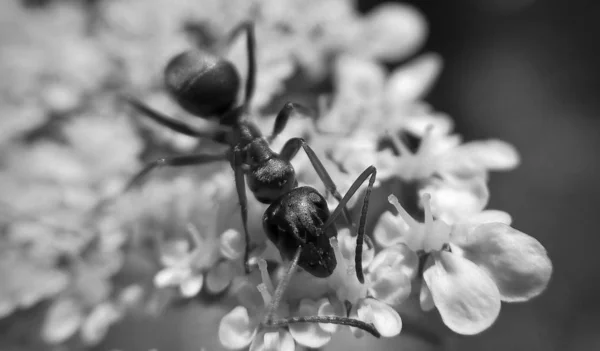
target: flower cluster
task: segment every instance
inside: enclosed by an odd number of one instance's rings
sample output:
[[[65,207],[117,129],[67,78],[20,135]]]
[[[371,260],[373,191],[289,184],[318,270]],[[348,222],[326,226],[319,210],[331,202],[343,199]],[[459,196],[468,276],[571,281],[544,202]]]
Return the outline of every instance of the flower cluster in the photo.
[[[154,211],[146,212],[133,218],[136,222],[150,220],[149,227],[155,226],[157,211],[163,212],[165,207],[176,207],[177,209],[160,220],[159,232],[155,231],[160,259],[163,268],[154,275],[154,284],[157,288],[178,287],[181,295],[187,298],[196,296],[204,285],[209,293],[215,294],[224,291],[230,284],[234,276],[242,275],[242,262],[245,242],[243,235],[243,228],[234,183],[228,178],[233,177],[231,170],[223,170],[211,175],[212,179],[205,179],[201,185],[193,179],[185,177],[179,179],[173,184],[160,184],[161,189],[148,189],[153,193],[164,198],[169,204],[163,203],[156,207],[157,201],[152,201]],[[249,206],[250,212],[249,232],[260,233],[258,220],[261,216],[265,206],[252,199]],[[264,238],[253,237],[253,245],[264,246]],[[182,236],[185,232],[188,237]]]
[[[461,334],[476,334],[488,328],[498,317],[501,301],[510,302],[526,301],[538,295],[547,287],[552,271],[552,265],[543,246],[535,239],[511,227],[511,218],[507,213],[495,210],[484,210],[477,214],[468,213],[452,224],[434,218],[431,207],[431,195],[425,192],[420,198],[425,211],[425,223],[420,223],[407,213],[395,196],[390,195],[389,200],[399,212],[398,217],[386,212],[379,221],[374,233],[376,241],[384,247],[404,247],[411,251],[413,265],[419,256],[425,258],[422,275],[425,283],[421,285],[420,296],[421,307],[425,310],[437,308],[445,324],[454,331]]]
[[[385,250],[374,256],[374,248],[370,248],[362,253],[366,276],[366,284],[360,284],[355,275],[354,269],[350,262],[354,262],[354,247],[355,243],[348,230],[343,230],[336,239],[331,239],[338,264],[333,274],[327,279],[318,279],[305,272],[298,272],[292,279],[290,286],[276,312],[276,318],[322,316],[348,317],[352,319],[372,324],[383,337],[392,337],[398,335],[402,327],[402,322],[398,313],[392,307],[397,306],[407,298],[410,292],[410,281],[417,271],[406,269],[402,249]],[[266,261],[259,262],[262,280],[258,286],[250,282],[251,278],[240,279],[236,292],[240,304],[232,309],[221,321],[219,328],[219,336],[223,345],[230,349],[238,349],[251,345],[250,350],[294,350],[295,344],[313,348],[319,348],[325,346],[339,327],[335,324],[317,323],[298,323],[290,324],[287,329],[273,330],[259,326],[268,312],[274,292],[274,287],[267,269]],[[362,336],[364,331],[355,327],[350,327],[353,333],[358,337]],[[278,274],[280,279],[284,279],[283,274]]]
[[[426,25],[421,15],[407,5],[385,4],[361,16],[348,0],[171,1],[103,0],[80,6],[74,2],[51,2],[41,11],[32,11],[11,2],[0,15],[0,27],[12,26],[0,34],[0,68],[6,74],[0,85],[0,161],[3,167],[0,173],[0,318],[10,318],[15,311],[44,308],[40,334],[47,344],[62,344],[75,337],[88,347],[101,341],[111,326],[133,310],[148,310],[150,294],[166,290],[188,299],[205,292],[219,303],[237,302],[219,322],[219,340],[227,349],[294,350],[296,345],[316,349],[327,345],[336,331],[347,326],[357,338],[369,333],[393,338],[402,332],[403,320],[398,310],[414,292],[424,310],[437,309],[447,327],[460,334],[476,334],[488,328],[498,317],[501,302],[527,301],[545,291],[553,266],[539,241],[512,228],[508,213],[487,209],[489,172],[516,168],[520,159],[513,146],[498,140],[462,142],[450,118],[422,101],[441,71],[441,58],[429,52],[388,73],[378,60],[399,60],[413,55],[425,39]],[[356,277],[356,224],[337,221],[337,236],[330,239],[337,265],[327,278],[317,278],[302,269],[287,270],[288,264],[265,235],[262,220],[266,207],[247,190],[249,243],[245,243],[238,192],[229,162],[218,162],[197,167],[158,170],[125,195],[121,191],[143,163],[176,151],[209,152],[221,148],[207,140],[175,137],[134,118],[118,94],[127,91],[172,117],[189,118],[163,91],[160,77],[166,61],[178,52],[194,47],[222,54],[245,74],[245,46],[237,42],[223,46],[233,25],[246,19],[255,22],[258,74],[251,115],[262,132],[271,131],[275,116],[261,113],[286,86],[293,86],[290,95],[319,101],[318,117],[294,116],[270,146],[277,153],[292,136],[305,138],[343,195],[368,166],[376,165],[377,175],[366,221],[378,224],[367,232],[361,258],[365,282]],[[302,148],[292,161],[299,186],[312,186],[326,197],[331,211],[338,205]],[[315,82],[331,79],[334,87],[329,95],[311,96]],[[401,184],[388,199],[399,214],[388,212],[386,181]],[[246,244],[250,246],[252,273],[246,274],[242,263]],[[347,204],[353,210],[361,205],[364,191],[359,191]],[[288,286],[275,307],[278,284]],[[197,120],[196,128],[212,123]]]
[[[507,302],[526,301],[540,294],[547,287],[552,271],[552,265],[543,246],[535,239],[510,227],[511,217],[505,212],[485,209],[489,198],[487,183],[490,171],[509,170],[519,165],[519,157],[513,146],[498,140],[492,140],[462,143],[461,137],[452,132],[453,122],[448,116],[434,111],[421,100],[430,88],[441,68],[441,61],[436,55],[426,54],[386,76],[384,69],[373,61],[348,55],[340,57],[336,62],[337,74],[336,92],[329,107],[325,99],[316,125],[303,125],[295,129],[295,133],[303,133],[343,193],[350,187],[356,176],[372,162],[378,167],[376,187],[388,180],[399,181],[405,191],[417,193],[417,203],[408,204],[411,211],[424,211],[425,221],[420,224],[391,194],[390,201],[400,214],[382,213],[372,234],[377,245],[363,252],[365,283],[361,285],[354,274],[354,239],[346,228],[338,233],[339,247],[336,251],[337,267],[324,283],[302,271],[294,276],[278,317],[323,316],[333,314],[372,323],[383,337],[395,336],[401,331],[401,319],[396,310],[415,289],[424,311],[437,308],[445,324],[459,334],[476,334],[490,327],[499,315],[501,301]],[[259,325],[269,307],[272,290],[267,273],[263,272],[263,283],[258,286],[263,295],[262,308],[251,310],[245,298],[220,323],[220,341],[229,349],[238,349],[250,345],[252,350],[275,349],[292,349],[297,344],[308,347],[321,347],[329,341],[328,325],[300,323],[312,337],[297,336],[297,324],[289,324],[286,329],[273,330]],[[299,157],[298,179],[325,192],[324,187],[304,157]],[[360,329],[352,328],[357,336],[363,333]],[[334,208],[338,203],[332,200],[329,207]],[[243,342],[235,337],[244,335]]]

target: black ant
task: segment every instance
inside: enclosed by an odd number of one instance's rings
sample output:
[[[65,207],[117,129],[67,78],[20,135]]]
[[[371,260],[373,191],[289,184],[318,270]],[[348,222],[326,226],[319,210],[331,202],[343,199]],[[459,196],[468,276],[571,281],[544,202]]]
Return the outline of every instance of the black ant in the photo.
[[[225,152],[217,153],[207,153],[161,158],[148,164],[134,176],[125,188],[125,192],[141,183],[142,178],[154,169],[165,166],[183,166],[198,165],[216,161],[229,160],[235,176],[235,184],[240,203],[246,246],[244,257],[245,268],[249,273],[249,236],[247,226],[247,199],[244,179],[258,201],[267,204],[272,204],[282,195],[288,193],[297,186],[297,182],[294,169],[290,161],[302,147],[305,151],[312,165],[330,193],[339,201],[343,200],[333,181],[315,153],[302,138],[293,138],[287,141],[280,153],[270,150],[269,143],[283,131],[290,117],[299,111],[301,107],[293,103],[286,103],[276,117],[271,135],[266,138],[262,135],[257,125],[250,120],[248,114],[248,107],[255,89],[256,64],[255,53],[255,41],[253,23],[243,22],[232,31],[230,42],[241,32],[245,32],[248,64],[247,78],[245,84],[243,100],[242,104],[236,104],[240,85],[240,77],[233,64],[222,57],[198,50],[186,51],[174,57],[167,65],[164,72],[166,87],[182,108],[198,117],[219,120],[219,129],[211,131],[197,129],[154,110],[136,99],[128,98],[132,106],[140,112],[160,124],[175,131],[189,136],[210,138],[218,143],[228,145],[229,149]],[[345,205],[342,211],[347,220],[351,225],[351,218],[348,210]]]
[[[364,234],[369,199],[376,176],[376,167],[370,166],[356,179],[331,215],[326,200],[318,191],[311,187],[297,187],[282,195],[267,208],[263,217],[263,227],[268,237],[278,248],[282,257],[291,262],[286,274],[278,284],[261,325],[266,328],[287,326],[292,323],[329,323],[353,326],[364,330],[376,337],[381,336],[373,325],[359,320],[346,317],[330,316],[319,316],[297,317],[275,320],[274,316],[283,295],[297,266],[303,269],[313,276],[321,278],[329,277],[333,272],[337,264],[333,247],[330,242],[330,238],[338,236],[334,222],[343,210],[350,199],[364,182],[369,177],[369,183],[364,198],[358,229],[355,253],[355,267],[357,276],[360,283],[364,283],[364,278],[362,270],[362,254]]]

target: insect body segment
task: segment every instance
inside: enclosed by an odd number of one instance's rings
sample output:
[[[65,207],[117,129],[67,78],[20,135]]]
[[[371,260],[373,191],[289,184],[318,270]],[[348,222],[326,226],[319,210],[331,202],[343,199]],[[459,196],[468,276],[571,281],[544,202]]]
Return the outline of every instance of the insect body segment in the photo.
[[[285,258],[291,261],[295,251],[298,247],[302,248],[298,264],[302,268],[316,277],[324,278],[331,275],[337,264],[334,252],[329,239],[337,235],[337,231],[334,225],[329,226],[324,232],[321,228],[330,215],[326,200],[313,187],[298,187],[283,195],[266,209],[263,219],[264,230],[269,238],[277,247]]]
[[[195,51],[187,51],[176,56],[167,64],[165,71],[165,85],[171,94],[183,108],[195,116],[202,117],[223,115],[234,106],[240,86],[240,77],[233,64],[207,52]]]

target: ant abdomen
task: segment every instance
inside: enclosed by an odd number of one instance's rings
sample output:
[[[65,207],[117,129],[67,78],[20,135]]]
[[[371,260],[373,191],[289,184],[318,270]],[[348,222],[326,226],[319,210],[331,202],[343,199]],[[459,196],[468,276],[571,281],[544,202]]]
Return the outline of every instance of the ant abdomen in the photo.
[[[231,109],[236,101],[240,86],[240,77],[234,65],[228,61],[209,53],[197,50],[191,50],[182,53],[172,58],[165,68],[165,83],[168,90],[183,108],[190,113],[199,117],[206,118],[221,116]]]

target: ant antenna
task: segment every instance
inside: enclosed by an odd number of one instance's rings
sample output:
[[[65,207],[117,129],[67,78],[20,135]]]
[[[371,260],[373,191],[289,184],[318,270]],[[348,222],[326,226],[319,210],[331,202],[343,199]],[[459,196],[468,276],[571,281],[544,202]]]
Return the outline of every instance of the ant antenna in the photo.
[[[364,283],[364,275],[362,267],[362,255],[364,239],[364,233],[366,225],[366,218],[368,210],[368,206],[371,192],[375,182],[377,170],[374,166],[370,166],[361,173],[354,182],[349,189],[329,218],[322,226],[323,231],[333,223],[340,214],[346,207],[346,204],[359,189],[366,179],[369,178],[368,186],[365,194],[363,198],[363,204],[357,233],[355,257],[355,266],[357,278],[361,284]]]
[[[257,68],[256,61],[256,44],[254,30],[254,24],[250,21],[246,21],[241,23],[235,28],[232,31],[229,40],[230,45],[240,32],[245,31],[246,33],[246,43],[247,51],[248,69],[245,87],[243,105],[246,110],[254,94]]]
[[[359,328],[369,333],[378,338],[380,337],[380,333],[376,329],[373,324],[368,323],[355,319],[345,317],[333,316],[312,316],[294,317],[282,319],[274,319],[275,312],[279,306],[282,297],[289,284],[292,276],[296,270],[302,249],[301,247],[298,247],[285,275],[277,286],[270,304],[267,308],[267,312],[260,326],[277,328],[288,326],[289,324],[302,323],[320,323],[344,325]]]

